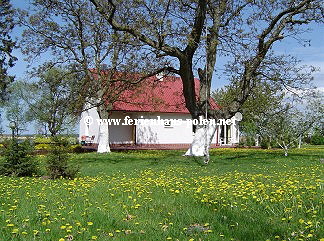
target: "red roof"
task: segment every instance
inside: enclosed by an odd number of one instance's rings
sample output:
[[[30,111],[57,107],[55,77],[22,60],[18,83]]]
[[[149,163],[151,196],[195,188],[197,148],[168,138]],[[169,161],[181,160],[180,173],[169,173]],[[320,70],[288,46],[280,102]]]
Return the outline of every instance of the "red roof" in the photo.
[[[185,100],[183,94],[182,82],[180,77],[170,76],[165,76],[159,80],[155,75],[145,80],[133,90],[127,90],[120,96],[120,100],[115,102],[113,105],[113,110],[116,111],[144,112],[151,112],[174,113],[190,113],[185,106]],[[199,93],[199,80],[195,78],[195,85],[196,93]],[[211,101],[212,108],[218,109],[219,107],[212,98]]]

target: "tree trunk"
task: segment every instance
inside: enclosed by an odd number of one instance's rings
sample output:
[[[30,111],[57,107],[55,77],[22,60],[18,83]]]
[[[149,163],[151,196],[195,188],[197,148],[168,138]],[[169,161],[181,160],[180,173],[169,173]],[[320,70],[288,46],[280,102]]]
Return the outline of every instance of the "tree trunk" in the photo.
[[[111,152],[109,144],[109,126],[107,122],[102,122],[99,124],[99,128],[98,147],[97,152],[100,153],[107,153]],[[99,117],[102,119],[108,119],[109,117],[109,113],[106,108],[105,108],[102,106],[100,106],[98,110],[99,110]]]
[[[256,135],[255,140],[255,146],[257,146],[258,148],[259,144],[259,135]]]
[[[300,134],[298,142],[298,147],[300,150],[302,141],[302,136]]]
[[[193,139],[192,144],[184,155],[187,156],[208,156],[209,154],[209,148],[214,137],[216,131],[217,125],[214,125],[210,123],[206,126],[202,125],[198,125],[196,126],[196,130]]]

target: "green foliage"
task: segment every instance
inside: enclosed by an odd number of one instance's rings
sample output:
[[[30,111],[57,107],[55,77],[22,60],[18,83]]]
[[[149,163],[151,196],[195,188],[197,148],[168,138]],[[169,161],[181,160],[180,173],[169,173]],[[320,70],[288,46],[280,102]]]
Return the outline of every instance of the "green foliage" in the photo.
[[[14,66],[14,62],[18,59],[10,54],[14,48],[16,43],[11,39],[10,35],[9,35],[14,26],[13,15],[13,11],[9,0],[1,0],[0,3],[0,101],[4,100],[6,95],[5,96],[8,85],[14,80],[14,77],[7,75],[7,69]]]
[[[7,91],[11,94],[9,95],[8,96],[8,100],[4,105],[4,109],[6,114],[6,118],[9,123],[13,123],[14,125],[14,132],[16,136],[20,135],[21,131],[25,130],[26,125],[28,121],[27,122],[26,116],[27,112],[27,104],[22,97],[25,90],[24,83],[19,81],[16,81],[16,82],[10,85]]]
[[[248,136],[246,139],[246,145],[250,147],[255,145],[255,141],[254,137]]]
[[[324,145],[324,136],[319,134],[320,133],[317,133],[311,137],[310,142],[312,145]]]
[[[38,173],[38,164],[31,155],[33,150],[33,148],[29,140],[19,143],[17,139],[14,139],[8,143],[5,143],[4,146],[6,147],[4,151],[4,161],[0,167],[0,174],[8,176],[32,176]]]
[[[253,136],[245,135],[247,136],[243,136],[240,140],[239,145],[242,147],[244,147],[249,146],[247,147],[255,146],[255,140]]]
[[[38,144],[36,145],[35,146],[35,150],[50,150],[51,149],[51,145],[49,144]]]
[[[266,136],[262,138],[260,144],[261,148],[266,149],[275,148],[279,147],[275,140],[274,140],[268,136]]]
[[[39,136],[34,139],[35,146],[35,150],[44,150],[48,151],[51,150],[52,146],[51,148],[51,142],[52,142],[51,138],[45,137],[39,137]]]
[[[38,137],[34,138],[34,143],[36,144],[40,144],[51,143],[52,139],[51,141],[51,138],[47,137],[42,137],[36,136]]]
[[[27,119],[37,121],[38,125],[44,127],[46,132],[47,130],[54,136],[66,130],[70,129],[69,127],[75,125],[75,118],[72,116],[74,99],[72,95],[76,79],[75,75],[70,74],[68,70],[64,70],[59,68],[52,68],[38,75],[39,78],[37,82],[30,84],[25,84],[25,91],[23,98],[27,100],[29,109],[28,109]]]
[[[35,150],[42,150],[49,151],[52,149],[52,145],[56,143],[52,141],[54,140],[53,139],[49,137],[39,137],[39,136],[34,139],[35,146]],[[74,152],[79,153],[83,151],[81,149],[80,151],[81,145],[76,143],[78,142],[77,138],[70,136],[61,136],[60,139],[69,145],[67,149],[70,152]]]
[[[70,157],[68,154],[69,144],[66,139],[58,137],[53,137],[50,152],[48,156],[47,157],[47,169],[49,173],[49,175],[52,179],[63,178],[73,179],[77,174],[79,171],[79,167],[75,165],[72,165],[68,162],[70,161]]]

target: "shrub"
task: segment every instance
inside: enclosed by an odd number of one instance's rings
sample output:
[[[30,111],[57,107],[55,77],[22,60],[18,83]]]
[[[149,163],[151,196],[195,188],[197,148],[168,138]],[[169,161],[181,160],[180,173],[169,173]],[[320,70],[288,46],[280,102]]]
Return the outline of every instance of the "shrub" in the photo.
[[[47,137],[39,137],[39,136],[34,139],[35,144],[40,144],[51,143],[51,138]]]
[[[49,137],[36,137],[34,140],[35,146],[35,150],[49,151],[52,149],[52,145],[56,143],[53,143],[53,139]],[[62,136],[61,135],[60,140],[65,141],[67,145],[70,145],[69,149],[71,152],[75,152],[79,153],[82,151],[77,148],[78,144],[76,143],[78,142],[77,138],[76,138],[72,136]]]
[[[319,134],[316,134],[312,136],[310,140],[310,143],[313,145],[324,145],[324,136],[323,136]]]
[[[253,146],[255,146],[255,138],[251,136],[247,136],[246,141],[246,145],[250,147]]]
[[[40,144],[35,145],[35,150],[50,150],[51,148],[51,144],[47,144],[44,143]]]
[[[270,149],[271,148],[271,144],[269,138],[262,138],[261,143],[260,144],[261,148],[266,149]]]
[[[33,147],[30,142],[31,141],[26,141],[19,143],[17,139],[12,139],[9,143],[5,144],[4,155],[4,162],[0,166],[0,174],[8,176],[32,176],[38,173],[38,164],[31,155],[33,151]]]
[[[70,155],[69,157],[68,152],[69,147],[68,142],[66,139],[58,137],[53,137],[52,140],[53,144],[51,146],[50,152],[48,156],[47,157],[47,169],[49,173],[49,175],[52,179],[61,178],[69,178],[71,179],[75,177],[79,171],[79,167],[78,166],[74,166],[69,163],[70,159]]]

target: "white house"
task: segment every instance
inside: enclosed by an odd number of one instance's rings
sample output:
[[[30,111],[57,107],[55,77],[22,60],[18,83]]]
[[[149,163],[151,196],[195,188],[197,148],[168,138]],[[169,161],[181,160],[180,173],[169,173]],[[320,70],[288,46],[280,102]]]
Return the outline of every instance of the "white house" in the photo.
[[[193,141],[193,128],[191,116],[185,106],[185,102],[182,93],[182,83],[180,77],[166,76],[162,78],[151,77],[135,90],[129,90],[124,92],[119,101],[115,102],[111,111],[109,120],[100,120],[96,109],[93,108],[83,112],[81,116],[79,138],[87,142],[98,143],[99,126],[99,122],[103,122],[109,124],[109,131],[110,145],[147,145],[159,147],[160,146],[187,147]],[[238,124],[234,117],[226,124],[218,125],[211,146],[220,145],[233,145],[239,143],[239,133]],[[213,100],[211,102],[212,108],[220,108]],[[195,79],[197,88],[199,85],[199,80]]]

